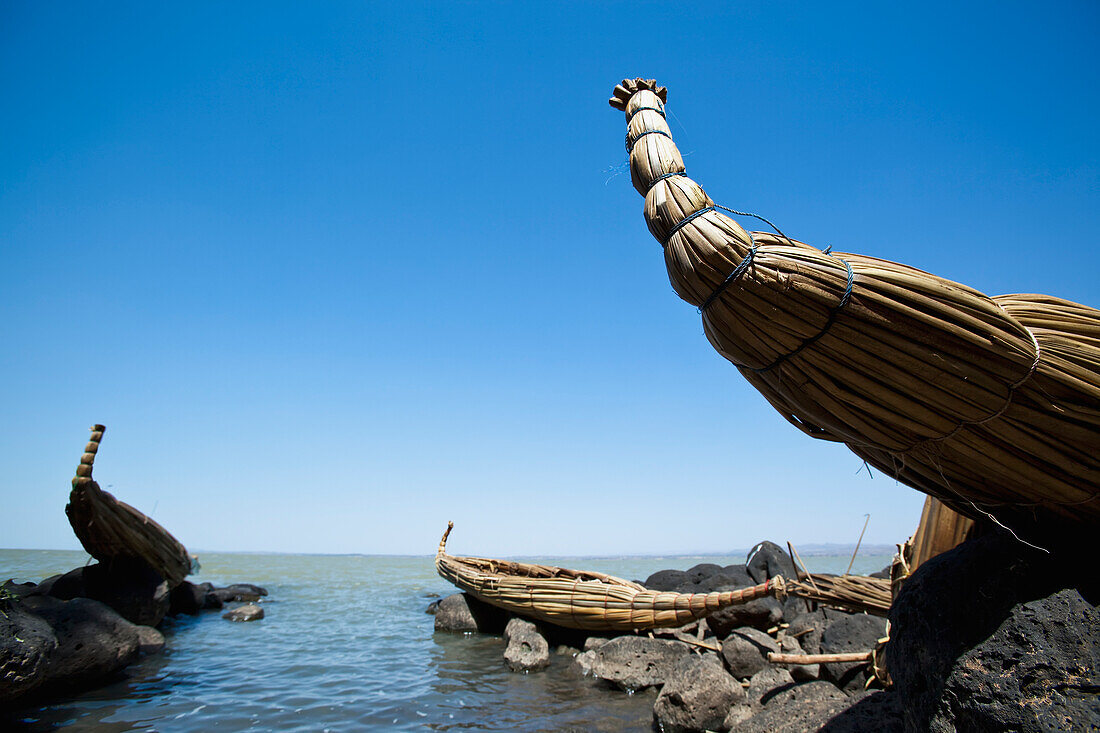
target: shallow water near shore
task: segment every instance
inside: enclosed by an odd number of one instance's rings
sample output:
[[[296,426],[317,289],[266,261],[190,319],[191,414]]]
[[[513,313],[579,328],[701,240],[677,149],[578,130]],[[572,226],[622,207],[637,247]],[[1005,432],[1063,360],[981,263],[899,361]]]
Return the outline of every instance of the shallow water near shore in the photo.
[[[485,730],[518,731],[589,730],[612,731],[649,730],[655,691],[627,695],[569,675],[569,656],[553,656],[550,669],[532,674],[509,673],[502,661],[504,645],[499,637],[433,633],[433,617],[424,612],[433,595],[444,596],[456,590],[435,574],[432,557],[199,553],[202,569],[192,582],[253,582],[268,588],[263,621],[235,624],[220,618],[220,612],[169,619],[161,626],[168,642],[164,652],[133,664],[119,680],[66,701],[0,715],[0,728],[46,731],[356,730]],[[733,556],[586,558],[524,558],[637,579],[664,568],[686,569],[702,561],[724,565],[744,562],[744,553]],[[89,562],[86,553],[62,551],[0,550],[0,580],[35,581]],[[803,557],[811,571],[844,573],[851,556]],[[870,573],[889,564],[889,556],[878,554],[857,557],[852,573]]]

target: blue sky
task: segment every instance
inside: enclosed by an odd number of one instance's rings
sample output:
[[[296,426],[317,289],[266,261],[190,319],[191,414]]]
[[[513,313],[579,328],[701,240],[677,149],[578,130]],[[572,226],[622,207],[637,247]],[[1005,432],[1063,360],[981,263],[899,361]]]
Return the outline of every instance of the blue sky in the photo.
[[[668,86],[672,128],[689,171],[720,204],[761,212],[804,242],[906,262],[989,292],[1044,292],[1100,306],[1099,6],[1092,2],[895,5],[831,3],[280,3],[188,4],[3,2],[0,9],[0,394],[6,436],[0,443],[0,547],[78,548],[63,512],[71,476],[92,422],[108,425],[95,477],[124,500],[152,514],[193,550],[431,553],[447,520],[456,521],[455,551],[487,554],[610,554],[724,551],[765,539],[853,542],[870,512],[869,542],[901,542],[916,524],[923,495],[875,474],[842,446],[810,440],[783,421],[705,341],[697,312],[674,295],[624,165],[624,119],[605,100],[623,76],[652,76]]]

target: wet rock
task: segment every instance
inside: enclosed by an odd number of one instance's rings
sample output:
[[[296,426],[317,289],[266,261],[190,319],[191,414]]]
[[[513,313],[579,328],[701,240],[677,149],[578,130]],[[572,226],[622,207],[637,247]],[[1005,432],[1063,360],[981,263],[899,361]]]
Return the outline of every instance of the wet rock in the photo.
[[[869,574],[868,577],[880,579],[891,580],[891,571],[892,567],[888,565],[884,569]]]
[[[155,654],[162,651],[166,643],[164,635],[155,628],[147,626],[137,626],[136,629],[139,639],[139,650],[141,654],[146,655]]]
[[[794,680],[801,682],[816,680],[821,676],[821,665],[816,663],[801,665],[794,664],[784,665]],[[781,652],[789,654],[803,654],[807,653],[799,644],[798,640],[781,631],[777,639]]]
[[[847,653],[868,651],[874,648],[879,638],[886,636],[886,619],[861,613],[830,621],[821,638],[821,653]],[[869,665],[865,662],[835,662],[822,665],[821,674],[823,678],[833,682],[839,687],[849,692],[853,692],[864,689],[869,674]]]
[[[36,584],[31,582],[23,583],[16,583],[10,579],[0,586],[0,598],[6,594],[17,599],[20,599],[33,594],[37,594],[38,588]]]
[[[242,602],[253,602],[258,601],[263,597],[268,595],[268,591],[262,587],[246,583],[239,583],[220,588],[213,588],[211,592],[223,603],[233,602],[237,601]]]
[[[781,690],[793,686],[794,681],[788,671],[779,667],[768,666],[752,676],[743,698],[731,707],[726,716],[723,723],[723,729],[729,729],[758,713],[767,701]]]
[[[928,560],[906,581],[891,610],[892,639],[886,661],[906,715],[907,727],[914,730],[1100,730],[1100,619],[1096,607],[1099,577],[1089,562],[1088,548],[1071,548],[1047,542],[1050,555],[1028,548],[1007,535],[989,534]]]
[[[721,644],[721,654],[731,675],[739,679],[747,679],[766,667],[768,663],[766,657],[769,652],[778,652],[780,648],[776,641],[762,631],[748,627],[742,627],[731,632]]]
[[[429,615],[436,615],[442,600],[435,600],[430,603],[425,610],[425,613]]]
[[[184,580],[175,588],[170,591],[169,598],[169,615],[175,615],[181,614],[196,615],[204,608],[207,590]]]
[[[31,596],[22,601],[26,608],[44,619],[53,630],[58,642],[57,650],[50,658],[45,686],[55,690],[81,687],[99,682],[121,670],[137,658],[140,644],[137,628],[107,605],[89,598],[76,598],[66,601],[47,596]]]
[[[196,586],[204,591],[202,610],[217,610],[223,608],[224,604],[214,591],[216,591],[212,583],[206,582]]]
[[[0,686],[0,706],[15,703],[35,692],[46,681],[50,661],[58,648],[58,640],[49,623],[39,616],[31,612],[19,601],[0,602]]]
[[[264,610],[258,605],[250,603],[226,612],[222,617],[225,619],[236,622],[246,622],[259,620],[264,618]]]
[[[546,668],[550,663],[549,646],[546,639],[532,622],[517,617],[509,620],[503,635],[506,646],[504,654],[504,659],[511,670],[527,672]]]
[[[436,631],[461,632],[468,633],[477,632],[495,634],[502,634],[509,618],[509,613],[485,603],[465,593],[457,593],[443,598],[437,608],[434,627]]]
[[[745,696],[743,689],[723,668],[717,657],[713,655],[700,656],[690,655],[682,658],[671,671],[654,705],[653,711],[654,719],[663,731],[674,733],[685,731],[700,731],[716,729],[721,726],[730,708]]]
[[[585,654],[591,654],[590,673],[623,690],[633,691],[663,684],[677,663],[691,652],[689,647],[684,643],[644,637],[627,636],[616,638]]]
[[[595,662],[595,651],[589,650],[576,655],[573,660],[568,669],[571,674],[582,677],[594,677],[593,666]]]

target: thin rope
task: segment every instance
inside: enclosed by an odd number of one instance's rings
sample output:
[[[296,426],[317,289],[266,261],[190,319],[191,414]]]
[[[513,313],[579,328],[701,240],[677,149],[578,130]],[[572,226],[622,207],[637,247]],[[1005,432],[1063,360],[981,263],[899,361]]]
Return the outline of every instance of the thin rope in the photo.
[[[968,426],[975,425],[981,425],[997,418],[1004,414],[1011,405],[1017,389],[1033,376],[1040,362],[1042,354],[1041,348],[1033,332],[1028,327],[1024,327],[1031,339],[1035,353],[1033,361],[1028,371],[1019,380],[1008,386],[1008,394],[1004,403],[999,410],[985,417],[976,420],[962,421],[951,431],[941,436],[925,439],[916,443],[911,447],[899,453],[906,454],[929,443],[945,441],[955,436],[959,431]]]
[[[633,151],[633,148],[639,140],[648,135],[657,134],[667,137],[671,140],[672,138],[670,134],[663,131],[653,129],[655,130],[647,130],[632,138],[628,133],[626,137],[626,148],[629,154]]]
[[[638,108],[628,115],[626,122],[629,123],[636,115],[643,111],[647,110],[656,112],[664,118],[665,114],[664,110],[661,108],[649,106],[644,106]]]
[[[813,336],[803,340],[799,346],[792,351],[778,357],[769,364],[761,368],[741,367],[756,373],[763,373],[777,366],[784,361],[796,355],[826,334],[835,320],[836,316],[849,302],[852,294],[854,281],[854,273],[851,264],[830,254],[828,256],[833,257],[844,264],[847,272],[846,287],[838,303],[830,311],[823,327]]]
[[[660,182],[669,178],[688,175],[683,171],[678,172],[672,172],[663,174],[655,178],[648,187],[647,192],[652,189]]]

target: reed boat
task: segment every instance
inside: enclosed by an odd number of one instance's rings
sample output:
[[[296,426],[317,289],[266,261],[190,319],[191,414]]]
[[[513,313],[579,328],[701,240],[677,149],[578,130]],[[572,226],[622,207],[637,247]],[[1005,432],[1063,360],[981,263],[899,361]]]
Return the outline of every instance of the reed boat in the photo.
[[[784,578],[778,577],[758,585],[738,590],[706,593],[682,593],[653,591],[633,582],[605,574],[536,564],[484,558],[446,555],[446,543],[454,523],[449,523],[438,547],[435,563],[439,576],[482,601],[514,613],[569,628],[593,631],[634,631],[682,626],[730,606],[749,602],[756,599],[784,593]]]
[[[717,204],[688,174],[665,117],[667,90],[652,80],[632,79],[617,84],[609,103],[625,113],[631,181],[644,200],[643,214],[650,233],[661,244],[671,285],[681,298],[699,309],[706,338],[788,421],[811,437],[844,443],[860,458],[893,478],[943,501],[951,509],[975,520],[988,519],[1053,536],[1065,528],[1080,532],[1100,524],[1100,310],[1048,295],[1020,294],[994,296],[909,266],[861,254],[819,249],[781,233],[749,232],[730,216],[754,216]],[[745,184],[768,172],[744,171]]]
[[[191,571],[192,562],[185,547],[163,527],[142,512],[101,489],[92,477],[94,461],[105,430],[105,426],[97,424],[91,428],[91,435],[73,480],[69,500],[65,510],[75,534],[87,552],[98,560],[109,564],[116,561],[140,561],[160,574],[168,583],[169,587],[176,587]]]

